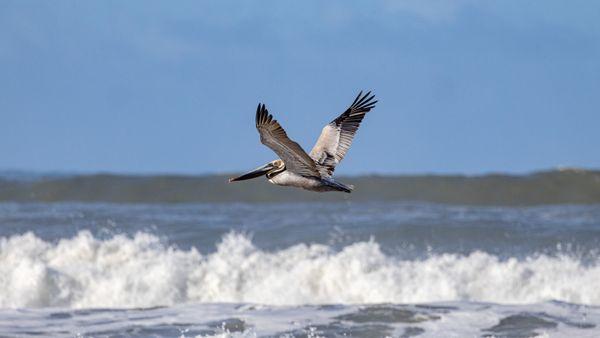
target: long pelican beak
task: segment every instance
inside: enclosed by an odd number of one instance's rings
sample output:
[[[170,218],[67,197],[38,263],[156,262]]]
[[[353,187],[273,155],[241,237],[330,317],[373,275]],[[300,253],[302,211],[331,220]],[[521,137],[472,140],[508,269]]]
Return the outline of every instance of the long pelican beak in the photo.
[[[273,164],[272,163],[268,163],[265,165],[257,168],[251,171],[240,176],[234,178],[230,178],[229,180],[230,184],[232,182],[246,180],[255,178],[264,175],[272,169],[274,168]]]

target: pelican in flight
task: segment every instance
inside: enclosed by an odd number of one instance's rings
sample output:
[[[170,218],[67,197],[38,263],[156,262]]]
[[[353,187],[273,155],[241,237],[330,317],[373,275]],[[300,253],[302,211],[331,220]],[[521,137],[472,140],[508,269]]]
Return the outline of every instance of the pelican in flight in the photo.
[[[275,152],[279,158],[238,177],[228,179],[232,182],[250,179],[265,175],[271,184],[295,187],[317,192],[338,191],[349,193],[353,190],[353,185],[346,185],[333,179],[333,174],[336,166],[345,156],[366,113],[375,107],[374,95],[369,92],[363,95],[361,91],[350,106],[340,115],[324,127],[315,145],[308,155],[300,145],[289,138],[284,130],[268,111],[263,103],[258,105],[255,119],[261,142]]]

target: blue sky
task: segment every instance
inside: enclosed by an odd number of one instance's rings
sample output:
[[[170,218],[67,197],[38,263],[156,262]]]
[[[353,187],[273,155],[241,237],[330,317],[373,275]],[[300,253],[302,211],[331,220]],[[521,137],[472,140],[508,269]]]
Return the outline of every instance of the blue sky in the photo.
[[[260,144],[253,120],[256,104],[263,101],[291,136],[309,152],[323,125],[345,109],[360,89],[373,89],[380,103],[366,118],[348,155],[336,173],[345,174],[384,173],[452,173],[521,172],[563,166],[600,168],[600,1],[571,1],[401,0],[397,1],[295,1],[187,1],[0,1],[0,169],[79,172],[187,173],[217,173],[247,170],[276,157],[270,150]]]

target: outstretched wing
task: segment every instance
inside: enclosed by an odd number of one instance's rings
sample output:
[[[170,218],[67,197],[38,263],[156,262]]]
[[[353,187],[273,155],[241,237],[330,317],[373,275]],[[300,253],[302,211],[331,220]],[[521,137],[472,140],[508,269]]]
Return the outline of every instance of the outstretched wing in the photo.
[[[275,152],[283,161],[288,171],[304,176],[311,176],[320,177],[319,171],[313,159],[303,150],[299,144],[289,139],[285,131],[277,121],[269,113],[264,104],[259,104],[256,113],[256,127],[260,135],[261,142]]]
[[[337,164],[342,160],[352,143],[354,136],[367,112],[374,108],[377,101],[373,101],[374,96],[369,92],[362,96],[362,90],[347,110],[338,117],[324,127],[320,136],[312,150],[310,155],[317,164],[322,176],[331,176],[333,173]]]

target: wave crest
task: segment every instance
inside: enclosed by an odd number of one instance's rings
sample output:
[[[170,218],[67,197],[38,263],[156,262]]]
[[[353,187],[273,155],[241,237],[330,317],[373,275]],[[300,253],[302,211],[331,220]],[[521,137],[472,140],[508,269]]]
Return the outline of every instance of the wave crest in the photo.
[[[89,231],[82,231],[73,237],[54,243],[44,241],[32,233],[0,238],[0,307],[43,307],[54,306],[78,308],[103,307],[146,307],[191,302],[242,302],[283,305],[330,303],[413,303],[464,300],[503,303],[533,303],[550,300],[600,305],[600,289],[595,286],[600,277],[600,264],[584,265],[576,258],[565,256],[554,257],[543,255],[521,259],[511,258],[502,260],[493,255],[478,251],[467,255],[446,254],[436,255],[420,260],[408,260],[383,254],[376,241],[358,242],[336,251],[327,246],[301,244],[271,252],[257,249],[248,236],[233,232],[226,234],[213,253],[203,255],[195,249],[183,250],[163,244],[158,237],[148,233],[137,233],[132,237],[117,235],[105,240],[97,239]]]

